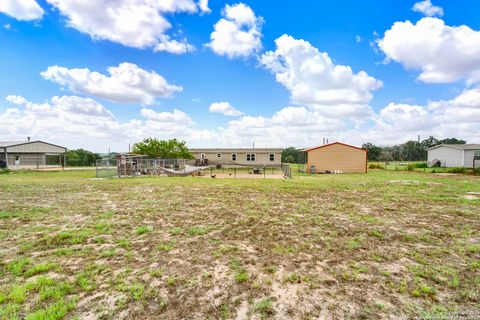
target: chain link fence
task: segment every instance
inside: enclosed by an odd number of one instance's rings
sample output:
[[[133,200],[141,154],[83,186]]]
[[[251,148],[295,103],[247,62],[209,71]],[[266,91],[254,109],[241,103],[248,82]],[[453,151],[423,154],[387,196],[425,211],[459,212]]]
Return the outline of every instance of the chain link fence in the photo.
[[[109,178],[113,177],[118,176],[117,160],[115,159],[105,158],[107,159],[97,159],[96,162],[96,177],[99,178]]]

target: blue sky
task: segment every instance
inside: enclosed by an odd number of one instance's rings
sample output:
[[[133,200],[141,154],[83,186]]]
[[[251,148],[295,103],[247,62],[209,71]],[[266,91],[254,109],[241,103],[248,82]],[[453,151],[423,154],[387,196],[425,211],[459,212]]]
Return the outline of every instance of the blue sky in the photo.
[[[389,144],[428,135],[461,137],[470,142],[480,142],[480,105],[478,83],[480,76],[480,3],[476,1],[408,1],[245,1],[237,2],[182,0],[161,3],[157,7],[144,0],[127,1],[119,0],[112,8],[111,1],[49,0],[6,0],[0,7],[0,140],[23,140],[27,136],[65,145],[70,148],[84,147],[100,152],[108,147],[124,151],[129,144],[149,136],[163,138],[178,137],[184,139],[192,146],[248,146],[254,141],[261,146],[308,146],[320,144],[323,137],[359,145],[367,141]],[[116,75],[109,74],[108,67],[118,71]]]

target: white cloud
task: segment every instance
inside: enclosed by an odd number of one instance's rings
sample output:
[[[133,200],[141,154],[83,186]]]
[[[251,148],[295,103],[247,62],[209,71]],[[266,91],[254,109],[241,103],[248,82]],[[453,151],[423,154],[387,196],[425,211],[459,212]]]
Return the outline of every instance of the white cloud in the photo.
[[[325,115],[338,116],[338,111],[343,115],[351,115],[359,117],[370,115],[368,104],[372,98],[372,91],[382,87],[382,82],[370,76],[364,70],[355,74],[349,66],[334,64],[327,52],[321,52],[305,40],[298,40],[288,35],[284,35],[275,40],[277,47],[275,51],[270,51],[263,54],[260,61],[263,66],[274,73],[277,81],[283,85],[289,90],[292,102],[297,104],[306,105],[319,110]]]
[[[344,123],[340,120],[327,119],[316,111],[311,111],[304,107],[286,107],[274,113],[271,117],[257,116],[244,116],[237,120],[231,120],[226,128],[219,128],[220,143],[226,146],[230,145],[239,146],[249,146],[254,140],[256,146],[268,147],[293,145],[296,146],[306,146],[319,143],[319,139],[324,136],[332,135],[332,132],[339,131],[345,128]]]
[[[96,40],[109,40],[129,47],[140,48],[154,48],[158,51],[181,53],[191,51],[192,45],[183,46],[183,51],[179,50],[181,42],[169,39],[167,32],[171,27],[170,22],[164,16],[182,12],[189,13],[204,13],[209,12],[208,1],[201,1],[197,3],[192,0],[174,0],[161,1],[143,0],[99,0],[95,1],[75,0],[46,0],[61,12],[67,19],[68,26],[72,27]]]
[[[392,60],[402,64],[407,69],[421,70],[418,80],[427,83],[449,83],[464,79],[469,83],[477,83],[480,79],[480,32],[464,25],[456,27],[447,26],[442,19],[425,17],[413,25],[410,21],[400,22],[395,22],[391,28],[385,32],[383,39],[377,40],[379,48],[385,53],[387,60]]]
[[[356,43],[358,43],[362,42],[363,39],[362,38],[360,35],[356,35],[355,38]]]
[[[135,142],[147,137],[153,136],[164,139],[176,137],[187,140],[190,144],[199,141],[210,141],[215,137],[210,130],[199,130],[191,118],[185,113],[176,109],[171,112],[157,112],[151,109],[143,108],[141,112],[142,119],[134,119],[124,122],[117,120],[112,112],[99,103],[89,98],[84,98],[73,96],[54,97],[45,103],[33,103],[20,96],[11,95],[6,99],[15,104],[16,108],[8,108],[0,114],[0,127],[5,129],[0,132],[0,140],[10,140],[23,139],[28,136],[35,137],[35,139],[45,139],[71,148],[81,147],[88,148],[94,151],[106,151],[109,146],[118,151],[126,151],[128,144]]]
[[[25,104],[26,102],[25,98],[21,96],[14,95],[10,95],[6,97],[6,100],[14,104],[21,105]]]
[[[35,0],[0,0],[0,11],[18,20],[27,20],[25,21],[33,20],[37,20],[42,18],[44,11],[40,6]]]
[[[209,129],[200,129],[189,115],[178,109],[169,112],[143,108],[140,112],[140,117],[125,121],[118,121],[111,111],[92,99],[73,96],[54,97],[43,103],[33,103],[20,96],[8,96],[7,100],[16,106],[0,112],[0,127],[5,129],[0,132],[0,140],[11,140],[22,139],[28,136],[51,141],[71,147],[82,147],[97,151],[105,151],[109,146],[118,151],[126,151],[128,144],[150,136],[158,137],[163,139],[175,137],[186,140],[189,146],[225,147],[230,146],[250,146],[253,140],[258,147],[312,146],[320,144],[323,137],[356,145],[369,141],[383,145],[403,142],[409,139],[415,139],[419,133],[423,138],[432,135],[440,138],[447,137],[458,137],[471,142],[480,141],[480,88],[465,90],[457,96],[449,100],[431,101],[424,106],[418,105],[391,103],[363,122],[353,122],[349,120],[326,117],[316,109],[299,106],[291,106],[281,109],[270,116],[259,116],[245,115],[230,121],[225,126]]]
[[[243,114],[242,112],[238,110],[234,107],[228,102],[215,102],[217,103],[212,103],[209,107],[209,111],[213,113],[220,113],[226,116],[239,116]]]
[[[423,106],[415,105],[390,103],[380,111],[380,120],[387,126],[389,130],[393,130],[397,132],[414,132],[420,130],[424,130],[432,128],[436,121],[431,116]]]
[[[418,134],[425,138],[431,135],[441,138],[450,137],[457,137],[472,142],[480,141],[480,89],[466,89],[454,99],[443,101],[430,101],[425,106],[419,105],[390,103],[377,113],[373,112],[364,122],[352,123],[339,117],[334,119],[325,116],[317,110],[304,107],[286,107],[275,113],[270,117],[260,116],[244,116],[237,120],[230,121],[227,127],[218,129],[222,145],[249,146],[254,140],[257,146],[312,146],[320,144],[323,137],[327,137],[331,141],[340,141],[356,145],[360,145],[368,141],[383,145],[405,142],[410,139],[416,140]]]
[[[457,96],[450,100],[429,101],[425,106],[417,105],[391,103],[381,110],[374,118],[375,126],[361,132],[354,133],[358,139],[365,141],[370,140],[377,143],[383,144],[403,142],[409,139],[414,139],[419,133],[423,138],[432,135],[439,138],[452,137],[457,137],[472,142],[480,141],[480,89],[476,88],[465,90]]]
[[[86,94],[111,101],[124,103],[135,102],[141,103],[145,105],[150,105],[155,104],[157,97],[167,98],[173,95],[173,93],[182,91],[182,87],[170,84],[160,75],[153,71],[147,71],[134,64],[124,62],[115,67],[110,67],[107,69],[109,76],[87,69],[70,69],[58,66],[51,66],[45,71],[41,72],[42,77],[57,83],[73,92]]]
[[[443,16],[444,13],[442,8],[438,6],[434,6],[431,2],[431,0],[423,0],[425,1],[420,1],[414,4],[412,8],[413,11],[422,13],[425,15],[430,17],[435,16]]]
[[[184,125],[193,125],[194,123],[192,119],[184,112],[174,108],[173,112],[157,112],[151,109],[146,108],[142,108],[141,115],[146,119],[152,121],[181,124]]]
[[[185,39],[181,41],[176,41],[178,40],[171,39],[167,36],[165,36],[154,48],[155,53],[156,52],[168,52],[174,54],[181,54],[195,51],[196,49],[193,45],[189,44]]]
[[[435,117],[439,117],[442,123],[450,124],[454,125],[458,123],[468,123],[477,124],[480,130],[480,88],[474,88],[472,89],[466,89],[456,97],[450,100],[430,101],[427,105],[429,110]]]
[[[227,4],[222,12],[223,18],[218,21],[214,26],[214,31],[210,34],[211,41],[206,45],[219,55],[225,55],[229,58],[246,57],[256,53],[261,49],[261,27],[264,18],[256,16],[252,9],[248,6],[242,3],[233,5]]]
[[[210,13],[211,11],[211,10],[208,5],[209,0],[199,0],[198,2],[198,6],[201,11],[205,13]]]

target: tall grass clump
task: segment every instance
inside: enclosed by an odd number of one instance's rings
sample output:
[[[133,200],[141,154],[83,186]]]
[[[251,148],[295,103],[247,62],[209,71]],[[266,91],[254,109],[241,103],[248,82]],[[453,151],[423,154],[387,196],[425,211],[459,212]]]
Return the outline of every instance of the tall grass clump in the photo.
[[[415,168],[426,168],[428,167],[428,163],[426,162],[416,162],[415,164]]]
[[[465,173],[466,171],[467,170],[463,167],[451,167],[453,168],[449,168],[445,171],[448,173]]]
[[[384,166],[380,165],[382,164],[376,163],[370,163],[368,167],[370,169],[384,169]]]

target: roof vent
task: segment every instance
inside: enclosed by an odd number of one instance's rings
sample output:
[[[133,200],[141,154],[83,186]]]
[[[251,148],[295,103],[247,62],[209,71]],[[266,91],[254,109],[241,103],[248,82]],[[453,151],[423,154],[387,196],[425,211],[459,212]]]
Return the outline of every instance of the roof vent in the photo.
[[[27,139],[27,141],[30,141],[31,139],[32,138],[28,136]]]

